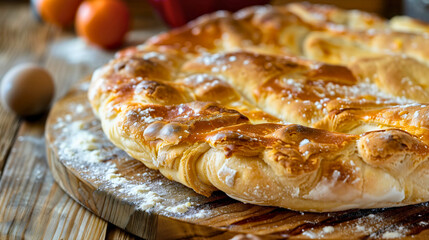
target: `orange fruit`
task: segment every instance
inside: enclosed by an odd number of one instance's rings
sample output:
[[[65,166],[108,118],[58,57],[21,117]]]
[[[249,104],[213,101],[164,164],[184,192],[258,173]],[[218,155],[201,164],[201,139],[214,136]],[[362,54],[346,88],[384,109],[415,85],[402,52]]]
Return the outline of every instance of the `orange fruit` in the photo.
[[[128,32],[130,23],[130,13],[125,3],[119,0],[94,0],[92,1],[86,1],[81,4],[78,9],[75,21],[76,30],[79,36],[83,37],[88,42],[104,48],[111,48],[118,47],[123,41],[127,32]]]
[[[83,0],[36,0],[35,3],[36,10],[37,10],[43,20],[49,23],[51,23],[61,27],[67,26],[73,23],[77,9]]]

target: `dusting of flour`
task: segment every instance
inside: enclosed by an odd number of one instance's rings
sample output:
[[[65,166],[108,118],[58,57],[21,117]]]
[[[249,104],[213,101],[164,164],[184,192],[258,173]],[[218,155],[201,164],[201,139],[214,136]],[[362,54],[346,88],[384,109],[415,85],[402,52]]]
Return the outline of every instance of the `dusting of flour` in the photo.
[[[197,194],[192,190],[178,183],[170,181],[163,177],[156,171],[148,169],[109,142],[102,132],[99,121],[94,119],[89,103],[84,102],[68,106],[66,110],[68,113],[58,118],[53,126],[56,136],[54,145],[58,147],[58,154],[61,161],[65,164],[81,173],[81,176],[100,186],[99,188],[104,191],[114,191],[122,196],[121,198],[135,204],[136,208],[146,211],[152,211],[169,216],[175,216],[181,218],[203,218],[211,214],[209,210],[199,206],[205,203],[206,198]],[[138,167],[142,170],[130,176],[126,176],[120,173],[118,166],[128,166],[133,167]],[[83,91],[87,86],[81,86]],[[184,193],[179,195],[176,193]]]

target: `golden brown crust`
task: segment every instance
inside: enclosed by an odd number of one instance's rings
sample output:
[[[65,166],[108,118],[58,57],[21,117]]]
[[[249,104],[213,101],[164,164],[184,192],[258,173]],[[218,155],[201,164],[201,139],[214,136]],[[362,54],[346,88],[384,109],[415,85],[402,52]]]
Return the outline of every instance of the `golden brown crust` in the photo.
[[[411,18],[407,16],[395,16],[389,21],[389,25],[393,30],[398,31],[406,32],[421,33],[429,33],[429,26],[427,23]]]
[[[386,207],[417,203],[429,199],[429,191],[425,184],[429,153],[429,106],[422,104],[428,98],[427,85],[422,78],[429,71],[425,63],[425,53],[412,52],[406,45],[399,53],[407,55],[403,58],[397,56],[388,44],[396,43],[388,38],[395,35],[424,45],[426,40],[418,34],[385,32],[370,34],[359,29],[377,25],[385,27],[385,21],[372,15],[356,12],[353,18],[348,12],[334,8],[297,4],[280,7],[252,7],[233,14],[220,12],[205,16],[184,27],[156,36],[144,44],[118,53],[115,59],[94,73],[89,93],[89,98],[106,134],[113,143],[151,168],[158,169],[168,178],[179,182],[206,196],[219,189],[234,198],[246,202],[309,211],[330,211],[354,208]],[[367,19],[366,26],[354,26],[350,22],[356,17]],[[326,14],[326,21],[315,21],[311,13]],[[345,25],[341,31],[335,30],[334,25]],[[298,56],[320,59],[318,63]],[[351,67],[322,63],[342,63]],[[393,53],[386,56],[386,48]],[[400,68],[388,68],[394,64]],[[403,82],[403,78],[409,78],[409,82]]]
[[[356,32],[348,31],[339,33],[337,32],[313,32],[305,39],[304,46],[304,54],[311,59],[336,64],[347,65],[356,60],[363,57],[396,56],[407,56],[415,59],[425,64],[429,64],[429,48],[425,47],[429,45],[429,39],[426,34],[421,34],[406,32],[395,32],[390,30],[374,31],[373,30]]]
[[[329,28],[330,27],[338,29],[339,26],[354,30],[381,29],[386,28],[388,24],[386,20],[374,14],[369,13],[356,10],[344,10],[330,5],[310,4],[305,2],[303,3],[293,3],[286,6],[292,12],[301,18],[305,21],[317,25],[324,25]]]
[[[384,57],[365,58],[361,58],[349,64],[350,68],[356,75],[362,79],[369,78],[381,89],[386,92],[395,96],[400,96],[420,102],[429,102],[429,87],[427,79],[429,75],[429,68],[424,64],[412,58],[404,56],[382,56]]]

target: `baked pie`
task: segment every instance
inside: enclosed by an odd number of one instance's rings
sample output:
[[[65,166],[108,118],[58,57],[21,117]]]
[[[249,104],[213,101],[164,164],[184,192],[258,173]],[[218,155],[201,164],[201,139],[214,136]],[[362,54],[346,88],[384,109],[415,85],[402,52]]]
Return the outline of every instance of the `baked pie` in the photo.
[[[242,202],[287,208],[296,210],[321,212],[360,208],[392,207],[429,201],[429,104],[429,47],[429,25],[407,17],[397,17],[387,20],[371,14],[358,11],[348,11],[329,6],[296,3],[283,6],[255,6],[232,13],[222,11],[201,17],[185,26],[153,37],[141,45],[120,51],[108,64],[95,71],[88,94],[93,110],[100,119],[105,134],[117,146],[150,168],[157,169],[167,178],[181,183],[206,196],[218,190]]]

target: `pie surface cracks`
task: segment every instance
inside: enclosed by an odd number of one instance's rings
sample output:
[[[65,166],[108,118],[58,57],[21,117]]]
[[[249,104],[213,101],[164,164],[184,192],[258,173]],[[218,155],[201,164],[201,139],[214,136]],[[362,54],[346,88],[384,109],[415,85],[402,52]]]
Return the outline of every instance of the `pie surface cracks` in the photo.
[[[369,69],[358,61],[342,66],[311,60],[302,49],[307,38],[314,33],[333,34],[331,28],[305,20],[291,10],[291,4],[283,7],[252,7],[233,14],[222,12],[203,17],[187,26],[156,36],[144,44],[118,53],[116,58],[94,73],[89,93],[89,98],[95,112],[101,120],[104,132],[114,144],[149,167],[160,170],[162,174],[207,196],[216,190],[222,190],[230,196],[241,201],[308,211],[329,211],[356,208],[387,207],[417,203],[429,199],[427,170],[429,153],[428,139],[429,108],[423,102],[408,98],[409,94],[386,88],[382,80],[377,79],[378,69]],[[351,27],[343,35],[355,34]],[[389,53],[381,59],[398,57]],[[421,62],[419,69],[428,68]]]

